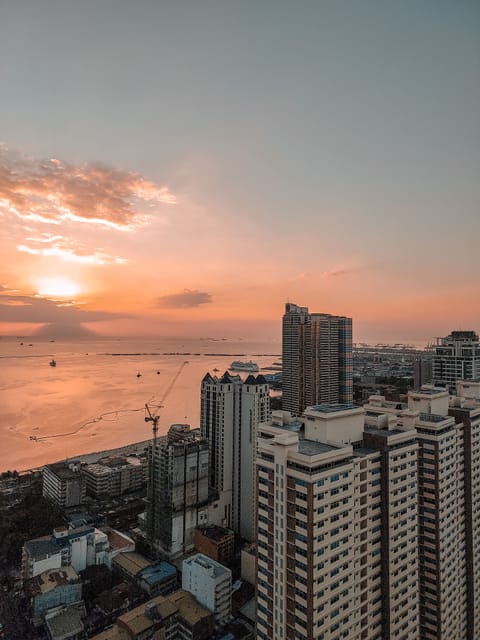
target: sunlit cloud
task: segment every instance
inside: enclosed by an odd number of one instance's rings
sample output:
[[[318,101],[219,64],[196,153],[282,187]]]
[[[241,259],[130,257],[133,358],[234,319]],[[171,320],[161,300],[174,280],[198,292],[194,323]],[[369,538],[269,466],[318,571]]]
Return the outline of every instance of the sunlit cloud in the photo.
[[[347,275],[354,272],[354,269],[350,269],[343,268],[339,269],[334,269],[322,272],[322,276],[325,277],[337,277]]]
[[[23,156],[10,150],[4,145],[0,145],[0,213],[12,215],[24,221],[57,225],[69,221],[99,225],[118,230],[130,230],[146,222],[158,205],[175,205],[176,199],[166,186],[160,187],[137,173],[91,164],[75,166],[56,159],[40,160]],[[149,209],[148,215],[141,211],[146,205]]]
[[[125,264],[127,259],[117,256],[113,256],[107,253],[100,248],[90,249],[74,239],[66,239],[59,235],[41,234],[40,237],[27,237],[23,243],[16,245],[16,249],[21,252],[33,255],[52,257],[58,257],[68,261],[84,264],[100,265],[111,264]]]
[[[157,299],[157,305],[163,308],[179,309],[199,307],[204,304],[208,304],[212,303],[212,298],[210,294],[206,292],[202,292],[195,290],[184,289],[183,291],[178,293],[162,296]]]

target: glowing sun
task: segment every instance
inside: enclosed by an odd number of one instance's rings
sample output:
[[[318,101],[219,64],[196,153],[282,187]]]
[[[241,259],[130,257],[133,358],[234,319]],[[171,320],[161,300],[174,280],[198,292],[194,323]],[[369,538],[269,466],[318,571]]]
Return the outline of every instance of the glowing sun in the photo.
[[[78,284],[68,278],[56,277],[45,277],[38,280],[38,294],[45,297],[64,298],[72,298],[80,293],[80,288]]]

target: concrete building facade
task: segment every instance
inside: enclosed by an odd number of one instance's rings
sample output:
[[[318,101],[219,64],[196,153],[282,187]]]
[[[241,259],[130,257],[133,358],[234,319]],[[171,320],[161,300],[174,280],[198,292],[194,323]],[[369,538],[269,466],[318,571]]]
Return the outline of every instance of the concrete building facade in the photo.
[[[175,431],[174,438],[166,437],[158,440],[155,445],[151,444],[149,453],[150,465],[148,489],[147,522],[147,532],[150,538],[167,556],[171,557],[193,548],[193,532],[196,527],[207,523],[207,508],[209,496],[208,478],[209,470],[209,449],[206,441],[189,432],[185,432],[181,436]]]
[[[85,479],[81,472],[81,466],[80,462],[60,462],[47,465],[43,468],[43,487],[42,492],[44,497],[48,498],[62,509],[82,504],[85,498],[86,492],[86,486]]]
[[[250,542],[255,538],[255,449],[257,424],[270,418],[270,409],[269,386],[262,375],[249,375],[243,382],[239,375],[232,376],[226,373],[220,379],[207,373],[201,383],[201,410],[200,425],[202,436],[208,441],[210,456],[210,487],[218,498],[218,519],[215,523],[232,529]]]
[[[221,626],[229,621],[231,614],[232,580],[232,574],[230,570],[219,563],[202,554],[197,554],[183,561],[182,568],[182,589],[190,592],[198,601],[202,605],[214,614],[216,625]]]
[[[434,348],[433,367],[433,383],[438,386],[444,386],[453,394],[456,390],[456,381],[461,380],[473,380],[480,377],[480,343],[478,334],[474,331],[455,330],[451,332],[447,337],[437,339],[437,343]]]
[[[259,426],[257,466],[258,484],[257,627],[257,637],[261,640],[298,638],[302,640],[327,639],[410,640],[418,638],[419,606],[417,546],[418,528],[416,490],[416,466],[417,444],[414,431],[394,429],[392,422],[370,420],[368,431],[372,440],[367,444],[364,409],[345,403],[341,405],[326,404],[308,408],[302,418],[295,421],[285,415],[275,416],[270,424]]]

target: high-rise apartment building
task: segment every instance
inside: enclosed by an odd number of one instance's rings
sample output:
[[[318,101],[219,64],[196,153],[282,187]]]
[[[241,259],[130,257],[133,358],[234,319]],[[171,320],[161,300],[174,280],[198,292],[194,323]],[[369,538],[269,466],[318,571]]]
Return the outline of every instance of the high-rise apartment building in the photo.
[[[239,375],[232,376],[227,373],[218,378],[207,373],[201,382],[201,408],[200,425],[202,437],[208,441],[210,456],[210,486],[218,496],[218,502],[222,517],[221,524],[232,529],[251,542],[255,536],[255,450],[257,424],[269,419],[270,413],[269,387],[263,375],[249,375],[243,382]]]
[[[283,319],[282,330],[283,375],[282,382],[283,393],[282,398],[282,407],[294,415],[300,415],[306,407],[324,403],[338,403],[351,402],[353,398],[352,355],[352,318],[321,313],[309,313],[308,309],[287,302]]]
[[[302,418],[293,419],[285,412],[274,413],[271,423],[259,425],[257,464],[258,499],[257,616],[257,637],[263,640],[298,638],[302,640],[326,639],[411,640],[418,639],[419,615],[416,478],[418,446],[414,429],[393,429],[392,420],[370,418],[368,426],[364,425],[364,410],[349,403],[341,404],[324,404],[308,408]]]
[[[206,524],[207,520],[209,459],[208,443],[189,431],[184,429],[180,434],[175,424],[167,436],[159,439],[155,444],[151,443],[149,453],[149,468],[147,518],[147,533],[151,541],[169,556],[177,555],[193,547],[193,534],[195,527]]]
[[[363,409],[338,405],[307,408],[302,418],[290,419],[286,413],[274,413],[270,424],[258,427],[258,638],[326,638],[364,638],[419,640],[478,640],[480,632],[480,414],[480,379],[457,382],[457,395],[452,398],[446,389],[428,385],[409,393],[408,404],[388,402],[381,396],[372,396]],[[338,615],[335,604],[342,601],[337,592],[320,604],[316,599],[318,593],[323,594],[331,579],[328,550],[318,547],[338,533],[331,515],[332,507],[344,509],[345,531],[353,534],[343,568],[348,575],[350,606]],[[349,485],[334,487],[339,474],[346,472]],[[362,426],[354,421],[355,412],[365,412]],[[342,615],[340,631],[330,616]],[[284,629],[277,620],[291,620]],[[302,586],[304,564],[308,571]],[[359,589],[361,607],[357,609]]]
[[[479,336],[473,331],[456,330],[451,332],[447,337],[437,339],[437,343],[434,348],[433,369],[433,381],[435,385],[447,387],[451,393],[455,393],[456,385],[457,380],[473,380],[480,376],[480,345]]]

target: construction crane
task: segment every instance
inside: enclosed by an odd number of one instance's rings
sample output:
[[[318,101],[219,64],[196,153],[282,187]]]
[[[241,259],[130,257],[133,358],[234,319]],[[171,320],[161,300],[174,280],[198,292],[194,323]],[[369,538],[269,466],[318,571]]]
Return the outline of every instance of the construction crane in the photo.
[[[156,415],[152,415],[148,404],[145,404],[145,410],[146,414],[144,418],[145,422],[152,422],[152,444],[154,447],[157,443],[158,428],[158,424],[160,416]],[[164,403],[172,390],[178,378],[187,364],[188,364],[188,361],[184,361],[179,368],[171,380],[164,393],[160,401],[159,405],[155,405],[158,410],[164,407]]]
[[[153,546],[154,541],[155,501],[155,496],[154,485],[155,481],[154,460],[157,443],[159,415],[152,414],[147,402],[145,405],[145,414],[144,421],[152,423],[152,439],[149,474],[149,482],[147,498],[148,503],[147,532],[150,544]],[[189,361],[184,361],[178,369],[168,385],[159,403],[155,408],[159,409],[163,408],[164,403],[172,390],[178,378]]]

